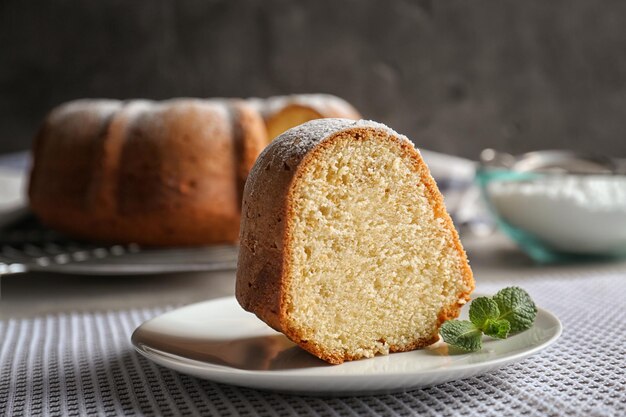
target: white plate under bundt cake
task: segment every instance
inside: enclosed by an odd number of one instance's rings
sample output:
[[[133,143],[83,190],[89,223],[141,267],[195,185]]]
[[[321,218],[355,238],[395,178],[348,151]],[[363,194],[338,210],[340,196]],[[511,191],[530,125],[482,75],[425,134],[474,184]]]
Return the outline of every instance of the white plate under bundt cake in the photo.
[[[112,100],[78,100],[59,106],[48,115],[35,140],[34,159],[29,189],[30,207],[44,224],[68,235],[89,240],[159,246],[204,245],[236,242],[239,234],[241,195],[247,174],[257,156],[269,141],[267,130],[274,124],[285,126],[293,122],[294,110],[299,116],[298,120],[339,115],[346,117],[359,117],[349,104],[341,106],[343,100],[329,95],[307,95],[262,99],[177,99],[160,102],[141,100],[122,101]]]
[[[444,207],[442,197],[419,153],[407,138],[378,123],[343,119],[321,119],[306,123],[287,131],[272,142],[258,158],[249,176],[244,189],[236,297],[243,307],[311,353],[331,363],[420,348],[437,341],[439,327],[445,320],[456,317],[474,287],[472,273],[455,229]]]

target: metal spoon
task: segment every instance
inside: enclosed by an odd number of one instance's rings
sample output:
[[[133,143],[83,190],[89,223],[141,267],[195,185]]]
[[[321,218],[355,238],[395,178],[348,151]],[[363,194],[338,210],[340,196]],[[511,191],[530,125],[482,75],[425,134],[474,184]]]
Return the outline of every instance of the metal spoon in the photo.
[[[564,150],[550,150],[530,152],[517,156],[491,149],[484,149],[480,155],[480,162],[483,167],[500,168],[521,172],[534,172],[551,173],[605,175],[626,175],[626,160],[597,155],[585,154]]]

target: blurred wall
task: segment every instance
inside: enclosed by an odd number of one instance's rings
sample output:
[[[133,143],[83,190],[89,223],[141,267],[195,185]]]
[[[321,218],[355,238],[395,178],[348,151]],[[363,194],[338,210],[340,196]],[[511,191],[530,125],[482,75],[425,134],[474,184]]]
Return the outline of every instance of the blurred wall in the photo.
[[[344,97],[360,108],[366,117],[386,123],[409,136],[421,147],[474,158],[484,146],[517,152],[546,148],[572,148],[626,157],[626,2],[575,0],[563,1],[345,0],[290,1],[286,0],[103,0],[90,2],[77,0],[0,0],[0,152],[27,148],[39,122],[48,109],[64,101],[81,97],[145,97],[158,99],[176,96],[262,96],[299,92],[330,92]]]

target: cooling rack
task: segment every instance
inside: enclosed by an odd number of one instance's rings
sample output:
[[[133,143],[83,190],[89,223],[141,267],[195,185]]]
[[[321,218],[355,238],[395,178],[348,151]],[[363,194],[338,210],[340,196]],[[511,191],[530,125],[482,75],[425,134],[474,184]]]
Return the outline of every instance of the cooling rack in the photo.
[[[121,275],[154,274],[178,272],[235,270],[238,250],[236,246],[222,246],[161,249],[145,248],[135,244],[125,245],[105,245],[74,240],[66,237],[41,225],[33,215],[25,209],[20,209],[3,216],[0,226],[0,275],[30,272],[43,272],[94,275]]]

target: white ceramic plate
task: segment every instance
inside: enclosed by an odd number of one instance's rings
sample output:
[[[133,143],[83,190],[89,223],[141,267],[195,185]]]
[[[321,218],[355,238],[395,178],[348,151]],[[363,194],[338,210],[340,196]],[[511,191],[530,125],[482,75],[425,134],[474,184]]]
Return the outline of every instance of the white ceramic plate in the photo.
[[[253,315],[244,311],[232,296],[194,304],[171,311],[146,322],[136,329],[132,336],[132,342],[139,353],[161,365],[181,372],[217,382],[255,388],[305,394],[356,395],[401,391],[469,377],[491,371],[534,354],[555,342],[563,330],[560,321],[548,311],[539,309],[534,327],[504,340],[496,340],[485,337],[482,351],[473,353],[454,351],[441,341],[422,350],[399,353],[335,365],[329,365],[301,349],[281,334],[274,331]]]

